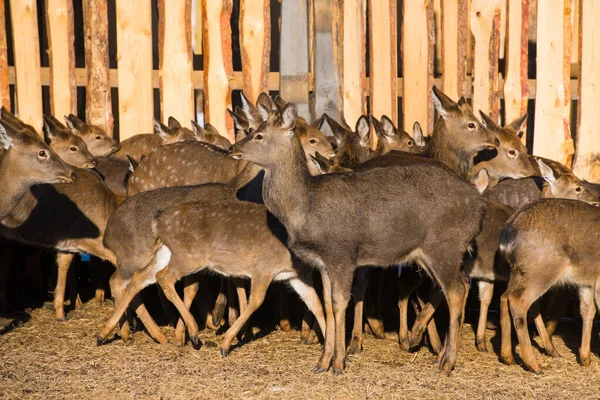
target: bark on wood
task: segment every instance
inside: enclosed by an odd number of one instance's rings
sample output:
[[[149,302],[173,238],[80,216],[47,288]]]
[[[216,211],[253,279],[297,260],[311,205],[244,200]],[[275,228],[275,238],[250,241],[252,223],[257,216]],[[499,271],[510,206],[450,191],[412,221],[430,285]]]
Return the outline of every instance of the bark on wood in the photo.
[[[358,0],[354,2],[348,1],[344,1],[343,18],[343,39],[342,43],[343,51],[343,69],[342,73],[343,79],[343,114],[346,121],[350,126],[354,126],[359,117],[366,113],[366,98],[367,94],[366,75],[366,0]]]
[[[0,105],[6,107],[7,109],[11,109],[11,105],[9,87],[9,79],[8,74],[9,74],[7,50],[7,38],[5,14],[5,5],[4,1],[0,1]]]

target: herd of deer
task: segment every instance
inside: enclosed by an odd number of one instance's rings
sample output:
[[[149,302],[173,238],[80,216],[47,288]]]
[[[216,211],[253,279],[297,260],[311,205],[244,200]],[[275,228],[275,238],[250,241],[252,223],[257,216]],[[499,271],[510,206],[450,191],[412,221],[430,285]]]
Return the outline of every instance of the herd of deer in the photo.
[[[511,313],[525,366],[536,374],[542,372],[532,352],[526,317],[530,306],[546,353],[558,356],[536,301],[552,287],[567,285],[578,287],[583,324],[580,364],[589,365],[592,322],[600,299],[599,249],[596,243],[600,230],[598,187],[579,179],[561,163],[529,156],[520,139],[527,115],[503,127],[484,114],[478,120],[463,97],[456,103],[434,87],[432,98],[439,117],[431,137],[425,137],[417,123],[412,136],[396,128],[388,118],[360,117],[354,130],[326,115],[311,124],[297,115],[297,106],[261,93],[255,106],[242,95],[242,106],[229,111],[237,132],[233,146],[209,124],[203,128],[193,122],[193,132],[171,117],[167,126],[155,121],[155,134],[137,135],[118,144],[102,130],[71,115],[65,118],[66,126],[53,117],[45,117],[45,143],[35,130],[3,108],[0,121],[0,233],[5,238],[57,250],[58,276],[54,304],[57,318],[65,320],[64,301],[67,271],[75,253],[88,253],[113,264],[116,269],[109,282],[116,310],[96,335],[100,346],[118,325],[122,340],[129,341],[132,333],[126,311],[133,308],[153,339],[162,344],[168,341],[142,302],[138,292],[156,282],[180,314],[173,342],[183,346],[187,337],[195,347],[199,346],[198,326],[189,309],[203,282],[194,274],[204,268],[233,279],[240,303],[240,315],[230,312],[230,325],[221,344],[221,355],[227,356],[232,343],[264,300],[271,281],[286,281],[298,293],[316,320],[315,329],[323,334],[324,348],[314,371],[343,372],[346,354],[360,352],[363,339],[363,306],[370,266],[403,268],[399,276],[400,346],[407,350],[419,344],[426,331],[442,370],[449,374],[455,365],[470,278],[478,281],[480,309],[475,346],[485,352],[487,315],[495,281],[508,281],[508,288],[501,298],[502,361],[512,364]],[[432,317],[444,298],[449,308],[449,326],[443,345]],[[226,296],[220,292],[215,309],[206,313],[206,325],[213,328],[221,325]],[[351,293],[356,306],[351,341],[346,350],[345,313]],[[418,314],[410,333],[407,318],[408,300],[413,293]],[[249,300],[239,278],[251,279]],[[314,284],[315,272],[321,277],[322,291],[319,296]],[[302,330],[303,341],[310,342],[316,333]],[[326,122],[334,136],[327,137],[319,130]],[[183,279],[183,300],[174,288]]]

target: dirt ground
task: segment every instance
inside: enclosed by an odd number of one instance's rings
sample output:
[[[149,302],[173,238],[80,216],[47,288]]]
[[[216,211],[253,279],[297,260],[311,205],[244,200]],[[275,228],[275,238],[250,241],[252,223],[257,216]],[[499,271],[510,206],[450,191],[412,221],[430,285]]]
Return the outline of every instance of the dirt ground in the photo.
[[[553,359],[536,352],[544,370],[544,375],[536,376],[523,370],[520,365],[508,366],[499,363],[496,354],[498,343],[493,337],[493,331],[488,331],[494,351],[479,354],[475,349],[472,327],[466,324],[456,369],[450,377],[441,374],[433,363],[435,356],[425,347],[412,354],[400,351],[395,333],[389,332],[385,341],[366,336],[363,353],[350,357],[348,368],[342,376],[335,377],[330,373],[315,375],[310,372],[320,353],[320,345],[301,345],[298,331],[286,332],[274,330],[263,332],[254,327],[255,338],[234,349],[228,358],[222,359],[217,348],[204,346],[196,351],[190,346],[178,348],[170,344],[159,346],[143,331],[135,332],[133,345],[127,347],[118,339],[97,348],[94,333],[113,309],[110,302],[99,305],[91,301],[84,308],[71,312],[69,322],[56,321],[53,312],[42,308],[32,310],[27,321],[0,335],[0,398],[67,398],[71,399],[148,398],[182,399],[193,398],[335,398],[408,398],[412,399],[501,398],[598,398],[600,394],[600,360],[594,356],[591,368],[582,368],[577,363],[575,355],[579,339],[577,322],[565,323],[554,341],[563,358]],[[213,331],[202,331],[202,340],[220,341]],[[173,328],[163,327],[170,338],[174,333]]]

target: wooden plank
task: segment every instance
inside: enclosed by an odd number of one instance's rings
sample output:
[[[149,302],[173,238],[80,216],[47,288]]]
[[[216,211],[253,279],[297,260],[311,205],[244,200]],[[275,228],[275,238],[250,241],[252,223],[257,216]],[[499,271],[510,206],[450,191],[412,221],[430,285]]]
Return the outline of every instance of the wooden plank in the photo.
[[[306,0],[282,0],[281,5],[280,60],[280,94],[283,99],[298,104],[298,114],[309,121],[309,68],[308,45],[308,13]]]
[[[346,121],[350,126],[354,126],[361,115],[366,114],[366,98],[367,94],[366,73],[366,0],[358,0],[356,1],[344,1],[343,10],[342,73],[343,79],[343,114]]]
[[[499,59],[505,59],[506,53],[506,47],[507,27],[508,29],[507,22],[507,14],[508,0],[500,0],[500,21],[499,44]]]
[[[75,79],[74,33],[73,5],[71,0],[46,0],[46,11],[48,46],[48,51],[50,67],[50,99],[51,113],[59,118],[65,115],[77,114],[77,97]]]
[[[35,0],[10,0],[12,25],[14,56],[16,75],[16,107],[17,115],[26,123],[33,126],[41,134],[43,122],[42,112],[42,92],[40,70],[39,41],[37,18],[37,8]]]
[[[192,0],[192,31],[193,53],[198,55],[202,55],[202,50],[203,42],[202,38],[203,34],[203,21],[202,4],[202,0]]]
[[[251,102],[255,102],[261,92],[267,91],[267,80],[270,67],[271,36],[270,13],[270,0],[242,0],[241,5],[239,25],[243,83],[243,90],[246,96]]]
[[[314,51],[314,86],[315,102],[314,117],[318,118],[324,113],[339,121],[342,114],[341,69],[341,48],[339,44],[342,39],[340,35],[341,8],[337,1],[323,0],[314,0],[314,41],[313,45]]]
[[[0,0],[0,106],[3,106],[10,110],[11,108],[11,104],[9,88],[9,71],[7,49],[7,36],[5,14],[5,2]]]
[[[442,0],[434,0],[434,14],[435,38],[441,38],[443,29],[442,24]],[[442,74],[443,62],[443,56],[442,41],[437,39],[435,43],[434,64],[434,73],[437,77]],[[453,3],[457,4],[456,0]]]
[[[85,71],[86,101],[86,122],[102,127],[109,135],[113,135],[114,121],[112,112],[111,87],[117,87],[116,83],[117,77],[116,70],[112,71],[112,78],[109,70],[108,33],[108,19],[107,0],[84,0],[83,4],[85,47],[85,61],[86,67]],[[78,79],[77,85],[81,86]],[[76,69],[76,80],[78,74]]]
[[[119,119],[120,139],[123,140],[139,133],[153,132],[153,116],[152,59],[152,39],[151,4],[146,0],[130,0],[129,2],[116,2],[117,28],[117,55],[119,84],[118,88],[119,100]]]
[[[442,0],[442,22],[441,38],[442,58],[442,91],[450,97],[455,100],[466,94],[467,43],[468,29],[467,0]]]
[[[195,120],[194,115],[194,98],[192,78],[193,63],[192,58],[191,33],[191,0],[177,0],[173,1],[159,0],[158,4],[159,14],[158,32],[159,36],[159,75],[161,118],[164,122],[171,116],[175,118],[185,126],[191,127],[191,120]]]
[[[564,49],[570,47],[570,24],[568,20],[571,10],[571,2],[563,0],[547,0],[543,7],[538,7],[537,30],[537,90],[535,116],[535,130],[533,149],[535,155],[545,157],[565,163],[570,161],[573,143],[571,138],[569,125],[570,103],[569,85],[565,85],[565,77],[569,78],[570,60],[570,53]]]
[[[233,75],[231,32],[230,20],[232,9],[232,0],[203,0],[204,28],[203,48],[205,68],[204,73],[205,115],[206,121],[211,123],[220,133],[232,142],[234,141],[233,122],[226,112],[226,108],[231,108],[231,94],[229,82]]]
[[[579,29],[577,34],[579,47],[578,52],[580,59],[580,74],[581,84],[579,88],[578,117],[577,151],[573,170],[578,177],[600,184],[600,132],[598,128],[598,117],[600,113],[600,49],[598,45],[600,41],[600,2],[593,0],[582,0],[578,25]]]
[[[506,66],[506,79],[504,84],[505,114],[507,122],[513,121],[527,112],[528,101],[529,97],[527,80],[528,76],[528,18],[529,0],[508,0],[508,16]],[[522,140],[526,142],[526,135],[523,135]]]
[[[480,110],[488,114],[491,114],[494,119],[498,120],[498,104],[496,92],[498,87],[498,52],[499,40],[500,0],[473,0],[471,4],[470,13],[471,30],[475,40],[473,80],[473,108],[475,111]]]
[[[403,94],[404,130],[412,133],[412,127],[416,120],[426,131],[426,135],[431,133],[433,129],[433,105],[431,99],[431,91],[433,84],[433,64],[435,35],[433,2],[426,0],[416,0],[404,3],[403,13],[402,49],[404,60],[411,60],[403,63],[403,73],[404,83]]]
[[[396,0],[369,0],[370,46],[370,93],[371,113],[378,118],[382,115],[386,115],[391,118],[394,124],[398,125],[397,98],[397,92],[395,82],[397,78],[397,15]]]

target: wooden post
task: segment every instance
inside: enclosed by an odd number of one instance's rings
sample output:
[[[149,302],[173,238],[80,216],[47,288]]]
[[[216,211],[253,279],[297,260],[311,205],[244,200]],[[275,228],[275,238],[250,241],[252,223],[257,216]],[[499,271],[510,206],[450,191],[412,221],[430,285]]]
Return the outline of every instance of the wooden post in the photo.
[[[0,106],[6,107],[7,109],[11,109],[11,105],[9,88],[8,73],[7,39],[6,23],[5,18],[5,2],[0,0]]]
[[[77,112],[77,104],[75,76],[74,36],[73,18],[73,5],[71,0],[46,0],[46,11],[48,46],[50,65],[50,99],[51,113],[59,118]]]
[[[246,96],[251,102],[255,102],[261,92],[268,92],[267,85],[267,79],[270,67],[271,36],[270,13],[270,0],[241,0],[239,25],[243,83],[243,90]]]
[[[433,129],[433,104],[431,100],[431,91],[433,84],[433,64],[435,36],[433,2],[428,0],[415,0],[404,3],[403,12],[402,50],[403,54],[403,94],[404,130],[412,133],[412,127],[416,120],[430,135]]]
[[[203,0],[204,32],[203,44],[204,64],[205,119],[218,130],[220,134],[228,138],[232,143],[234,141],[233,122],[226,112],[226,108],[231,108],[231,94],[229,83],[233,76],[231,35],[230,19],[232,10],[232,0]]]
[[[366,7],[366,0],[358,0],[354,1],[344,1],[343,6],[343,39],[342,43],[343,53],[342,61],[343,91],[343,114],[346,121],[350,126],[354,126],[359,117],[366,113]]]
[[[493,119],[498,120],[498,101],[497,97],[498,81],[499,28],[500,14],[500,0],[473,0],[471,4],[470,14],[471,30],[473,34],[475,42],[473,80],[473,101],[472,101],[474,112],[480,110],[491,115]]]
[[[341,71],[341,40],[340,23],[341,19],[340,12],[343,11],[337,1],[323,0],[314,0],[314,44],[314,82],[315,104],[314,116],[317,118],[326,112],[332,118],[339,120],[342,112]]]
[[[309,67],[308,44],[308,21],[307,0],[282,0],[281,7],[280,64],[280,94],[283,99],[298,104],[298,114],[309,121]]]
[[[19,117],[26,123],[33,126],[38,132],[42,132],[43,119],[42,102],[42,90],[40,70],[39,41],[37,18],[37,8],[35,0],[10,0],[13,37],[17,95],[16,100],[17,105],[16,110]]]
[[[508,17],[506,63],[506,76],[504,88],[505,110],[506,122],[509,123],[527,112],[528,100],[529,97],[528,90],[528,18],[529,0],[508,0]],[[522,139],[525,144],[526,135],[523,135]]]
[[[571,39],[571,0],[546,0],[543,7],[538,7],[537,30],[537,56],[535,130],[533,153],[539,156],[546,157],[566,164],[570,163],[573,152],[573,142],[571,138],[569,123],[570,109],[570,51],[564,51],[570,49]]]
[[[86,122],[97,125],[103,128],[108,135],[113,135],[114,120],[112,110],[110,76],[109,71],[108,32],[108,21],[107,0],[84,0],[83,4],[85,43],[85,62],[87,74],[86,97]]]
[[[582,0],[581,4],[578,36],[579,36],[580,77],[578,111],[578,119],[577,150],[574,168],[575,174],[579,177],[600,184],[600,137],[598,129],[598,117],[600,113],[600,49],[598,45],[600,41],[600,2],[593,0]]]
[[[172,1],[160,0],[158,4],[159,14],[159,75],[161,118],[164,122],[171,116],[175,118],[185,126],[191,127],[191,120],[195,120],[194,115],[194,98],[192,78],[193,63],[192,58],[191,33],[191,0],[180,0]]]
[[[397,67],[398,63],[397,56],[397,11],[396,0],[369,0],[370,44],[370,91],[371,113],[378,118],[385,114],[393,120],[394,124],[398,125],[397,98]]]
[[[467,38],[469,35],[467,23],[468,19],[467,0],[442,0],[442,27],[441,32],[442,64],[442,91],[452,99],[457,100],[462,96],[466,96],[467,92],[466,84],[467,50]]]

